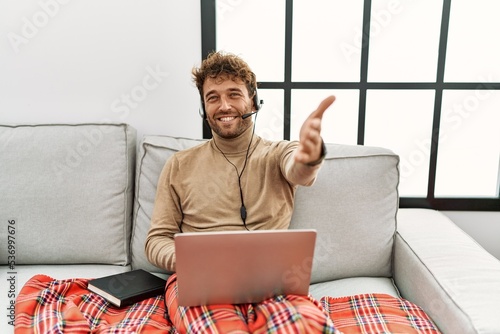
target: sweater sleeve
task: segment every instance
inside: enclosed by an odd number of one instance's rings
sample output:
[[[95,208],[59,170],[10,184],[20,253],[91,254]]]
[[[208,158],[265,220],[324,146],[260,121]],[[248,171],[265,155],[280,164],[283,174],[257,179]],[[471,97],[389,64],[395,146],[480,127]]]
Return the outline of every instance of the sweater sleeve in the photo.
[[[177,162],[175,156],[168,160],[163,168],[158,181],[156,196],[151,221],[151,225],[145,243],[145,252],[149,261],[156,266],[165,270],[175,272],[175,261],[174,234],[181,232],[180,227],[182,219],[182,213],[177,194],[171,182],[174,178]]]
[[[295,162],[294,155],[296,150],[298,146],[298,141],[291,141],[287,148],[283,153],[281,161],[281,167],[283,174],[288,181],[289,182],[294,185],[307,186],[313,185],[316,179],[318,173],[323,163],[321,162],[313,166],[301,163]]]

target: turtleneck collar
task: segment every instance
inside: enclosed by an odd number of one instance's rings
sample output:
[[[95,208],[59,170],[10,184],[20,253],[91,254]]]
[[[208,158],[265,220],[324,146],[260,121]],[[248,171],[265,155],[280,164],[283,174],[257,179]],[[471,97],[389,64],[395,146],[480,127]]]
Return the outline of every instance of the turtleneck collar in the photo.
[[[258,141],[258,137],[254,134],[253,130],[253,126],[250,126],[241,134],[237,137],[229,139],[222,138],[213,131],[212,132],[211,146],[217,151],[221,150],[225,154],[235,154],[239,153],[246,152],[251,140],[252,140],[251,146],[254,147]],[[217,146],[213,145],[215,140]]]

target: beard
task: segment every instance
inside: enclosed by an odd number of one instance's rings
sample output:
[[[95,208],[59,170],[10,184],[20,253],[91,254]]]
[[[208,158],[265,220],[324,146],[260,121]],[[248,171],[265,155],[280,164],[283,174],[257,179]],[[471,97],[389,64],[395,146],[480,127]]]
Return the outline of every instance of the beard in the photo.
[[[207,117],[207,121],[212,131],[216,133],[220,137],[226,139],[232,139],[237,137],[241,135],[252,124],[251,117],[244,119],[240,117],[234,120],[230,124],[225,124],[218,121],[213,117]],[[243,114],[251,112],[251,107],[248,105]],[[224,114],[217,114],[216,117],[219,118]]]

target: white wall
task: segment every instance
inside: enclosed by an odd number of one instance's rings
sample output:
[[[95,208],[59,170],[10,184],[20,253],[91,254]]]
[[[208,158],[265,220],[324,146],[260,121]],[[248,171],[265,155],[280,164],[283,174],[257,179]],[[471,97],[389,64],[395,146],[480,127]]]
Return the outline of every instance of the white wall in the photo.
[[[0,0],[0,120],[2,124],[81,122],[127,122],[137,129],[139,138],[146,134],[161,134],[189,137],[202,137],[201,119],[198,115],[198,94],[190,75],[191,67],[199,65],[201,54],[200,11],[199,0],[87,0],[83,1],[69,0]]]

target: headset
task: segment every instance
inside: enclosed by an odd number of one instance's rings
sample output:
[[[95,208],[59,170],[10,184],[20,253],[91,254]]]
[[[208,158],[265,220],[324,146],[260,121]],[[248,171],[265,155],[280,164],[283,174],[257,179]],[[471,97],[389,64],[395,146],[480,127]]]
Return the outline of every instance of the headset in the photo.
[[[254,93],[252,100],[255,107],[255,111],[250,113],[243,114],[241,117],[245,119],[255,114],[261,109],[262,105],[264,102],[263,100],[259,100],[257,89],[256,90],[255,88]],[[206,113],[203,98],[202,99],[201,97],[200,102],[199,114],[201,118],[206,119]]]
[[[214,139],[214,143],[217,148],[230,165],[231,164],[235,169],[237,174],[238,179],[238,183],[241,201],[240,214],[244,226],[246,230],[249,230],[246,224],[247,212],[244,202],[243,195],[243,191],[241,185],[241,176],[247,164],[250,147],[253,139],[253,135],[247,148],[244,165],[241,171],[238,171],[237,167],[228,159],[226,155],[218,146]],[[255,114],[261,109],[264,100],[259,100],[256,88],[254,94],[252,100],[255,107],[255,111],[248,113],[243,114],[241,117],[243,119],[250,117]],[[203,98],[200,98],[200,104],[199,113],[202,118],[207,121],[206,113],[204,105]],[[255,131],[255,122],[254,124],[253,131]]]

